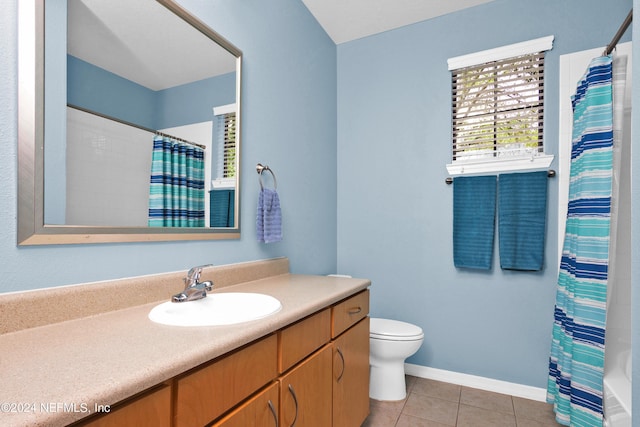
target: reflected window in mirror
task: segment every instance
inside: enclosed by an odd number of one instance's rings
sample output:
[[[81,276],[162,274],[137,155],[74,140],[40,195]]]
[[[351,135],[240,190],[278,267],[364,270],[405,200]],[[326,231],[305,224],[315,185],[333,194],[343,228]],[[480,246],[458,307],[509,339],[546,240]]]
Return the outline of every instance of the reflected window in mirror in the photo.
[[[215,178],[212,182],[212,188],[210,192],[210,219],[212,227],[233,227],[234,221],[237,168],[237,151],[236,136],[237,132],[236,103],[213,108],[216,152],[217,162]]]

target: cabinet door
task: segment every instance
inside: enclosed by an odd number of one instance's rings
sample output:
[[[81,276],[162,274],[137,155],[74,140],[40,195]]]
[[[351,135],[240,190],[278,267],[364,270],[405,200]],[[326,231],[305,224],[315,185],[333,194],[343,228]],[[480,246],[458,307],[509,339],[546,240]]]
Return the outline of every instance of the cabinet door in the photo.
[[[249,426],[258,427],[279,427],[278,417],[279,395],[278,383],[275,383],[265,389],[217,422],[213,424],[213,427],[245,427]]]
[[[116,408],[111,412],[105,415],[79,424],[85,427],[109,427],[132,426],[167,427],[171,426],[171,387],[164,386],[156,390]]]
[[[361,426],[369,412],[369,318],[367,317],[341,335],[333,343],[333,427],[350,427]]]
[[[332,381],[331,377],[332,363],[332,345],[326,345],[294,368],[280,379],[280,427],[320,427],[331,426],[332,420]]]

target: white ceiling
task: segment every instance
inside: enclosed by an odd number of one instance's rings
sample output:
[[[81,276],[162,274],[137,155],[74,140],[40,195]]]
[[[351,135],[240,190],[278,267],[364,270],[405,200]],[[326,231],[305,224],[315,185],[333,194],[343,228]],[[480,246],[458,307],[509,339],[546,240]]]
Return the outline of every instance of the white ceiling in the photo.
[[[68,0],[68,53],[86,61],[153,90],[159,90],[235,71],[235,58],[154,0]],[[407,25],[488,2],[493,0],[301,0],[336,44],[342,43]]]
[[[429,19],[492,1],[493,0],[302,0],[309,10],[335,43],[339,44]]]
[[[154,0],[68,0],[68,35],[67,50],[69,54],[153,90],[159,90],[235,71],[235,57]]]

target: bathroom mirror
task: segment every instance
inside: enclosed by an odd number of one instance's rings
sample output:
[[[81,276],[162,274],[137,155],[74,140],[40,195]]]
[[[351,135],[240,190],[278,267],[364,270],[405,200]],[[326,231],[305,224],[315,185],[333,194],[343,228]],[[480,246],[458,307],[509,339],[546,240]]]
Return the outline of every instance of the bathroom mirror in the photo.
[[[19,2],[18,245],[188,240],[235,239],[240,238],[239,207],[240,193],[241,51],[172,0],[31,0]],[[199,174],[196,197],[199,204],[196,222],[151,222],[150,201],[159,191],[153,189],[152,157],[157,164],[156,149],[168,140],[193,152],[204,148]],[[220,220],[220,194],[224,194],[224,221]],[[226,148],[230,139],[235,143]]]

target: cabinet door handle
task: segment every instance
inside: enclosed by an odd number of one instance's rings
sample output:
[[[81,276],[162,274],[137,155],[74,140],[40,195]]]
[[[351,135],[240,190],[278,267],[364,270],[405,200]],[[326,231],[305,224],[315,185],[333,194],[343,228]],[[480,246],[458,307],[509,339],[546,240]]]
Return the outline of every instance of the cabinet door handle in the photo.
[[[271,400],[269,400],[268,403],[268,405],[271,411],[275,421],[275,427],[279,427],[279,425],[277,413],[273,404]]]
[[[341,380],[344,374],[345,370],[345,361],[344,356],[340,348],[338,346],[337,348],[337,352],[339,355],[342,361],[342,370],[340,374],[337,379],[338,384]]]
[[[348,309],[348,314],[351,315],[357,314],[361,312],[362,310],[363,309],[359,306],[357,307],[355,307]]]
[[[290,383],[288,386],[289,391],[291,394],[294,400],[295,408],[295,414],[294,419],[290,427],[294,427],[296,423],[298,415],[298,402],[296,394],[294,389],[292,385]]]

